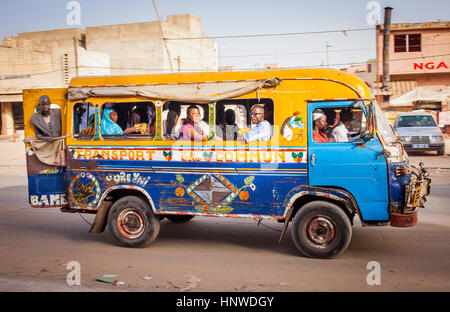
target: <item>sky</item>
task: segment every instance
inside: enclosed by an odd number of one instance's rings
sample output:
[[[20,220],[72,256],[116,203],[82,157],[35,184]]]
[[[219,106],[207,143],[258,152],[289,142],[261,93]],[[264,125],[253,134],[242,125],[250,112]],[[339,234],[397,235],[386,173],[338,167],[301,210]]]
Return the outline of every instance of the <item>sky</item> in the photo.
[[[302,33],[306,34],[229,38],[215,38],[219,51],[219,66],[233,66],[240,69],[251,69],[260,68],[269,63],[276,63],[281,67],[318,67],[328,65],[335,68],[340,68],[363,63],[375,57],[375,26],[374,22],[377,18],[383,24],[385,6],[392,6],[392,23],[450,20],[450,0],[381,0],[377,1],[367,0],[224,0],[155,0],[161,19],[165,20],[167,15],[188,13],[201,18],[204,35],[212,37],[275,34]],[[18,0],[10,1],[0,0],[0,36],[15,36],[19,33],[65,28],[97,26],[158,20],[151,0],[78,0],[80,7],[80,16],[79,25],[69,25],[67,19],[74,7],[68,7],[70,0]],[[320,33],[320,31],[348,30],[346,32]]]

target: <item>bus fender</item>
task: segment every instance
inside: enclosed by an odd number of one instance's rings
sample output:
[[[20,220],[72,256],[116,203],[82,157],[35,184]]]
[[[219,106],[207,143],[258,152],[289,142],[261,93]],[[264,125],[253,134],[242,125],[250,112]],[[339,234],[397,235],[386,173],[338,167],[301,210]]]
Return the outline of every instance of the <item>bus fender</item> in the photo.
[[[108,214],[111,207],[115,202],[107,200],[107,196],[112,192],[116,190],[125,190],[136,191],[145,197],[148,201],[153,212],[156,213],[155,207],[153,201],[147,191],[141,187],[133,185],[117,185],[111,187],[104,192],[100,200],[100,204],[98,207],[95,219],[89,233],[100,233],[104,231],[106,227]]]
[[[302,199],[306,199],[308,195],[308,199],[305,203],[314,200],[330,200],[339,204],[345,207],[345,211],[349,216],[357,212],[361,218],[358,206],[352,195],[348,191],[341,189],[324,187],[298,186],[290,191],[287,195],[283,203],[283,207],[286,207],[284,214],[284,220],[285,220],[282,232],[279,241],[281,243],[294,212],[296,212],[296,207],[295,203]]]

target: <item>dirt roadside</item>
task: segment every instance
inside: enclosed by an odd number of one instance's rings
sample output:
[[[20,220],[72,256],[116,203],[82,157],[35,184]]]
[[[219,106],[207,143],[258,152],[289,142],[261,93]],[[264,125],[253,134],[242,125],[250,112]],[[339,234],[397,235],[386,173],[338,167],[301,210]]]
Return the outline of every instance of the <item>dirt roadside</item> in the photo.
[[[274,221],[266,222],[259,226],[253,219],[197,218],[185,224],[174,224],[163,219],[161,233],[156,242],[147,248],[133,249],[117,247],[107,231],[100,234],[88,234],[89,226],[78,214],[64,214],[55,209],[33,209],[28,207],[27,190],[27,180],[22,143],[0,142],[1,160],[0,217],[0,291],[49,291],[62,292],[149,291],[153,292],[228,291],[232,292],[279,291],[450,291],[449,265],[450,249],[447,242],[450,238],[448,228],[450,218],[448,212],[443,208],[448,201],[449,169],[449,158],[425,155],[410,157],[413,164],[423,161],[430,168],[435,195],[428,203],[429,207],[421,212],[419,224],[412,229],[401,229],[388,227],[372,228],[361,228],[357,222],[354,227],[352,241],[347,251],[340,258],[328,260],[307,259],[300,256],[294,246],[289,233],[281,244],[277,244],[282,225]],[[367,285],[366,278],[368,272],[366,266],[369,261],[379,261],[382,269],[382,285],[373,287]],[[71,261],[78,261],[81,266],[81,286],[68,286],[65,280],[69,271],[66,266]],[[94,281],[105,274],[117,274],[117,279],[126,282],[122,287]],[[92,222],[93,215],[82,215],[88,222]]]

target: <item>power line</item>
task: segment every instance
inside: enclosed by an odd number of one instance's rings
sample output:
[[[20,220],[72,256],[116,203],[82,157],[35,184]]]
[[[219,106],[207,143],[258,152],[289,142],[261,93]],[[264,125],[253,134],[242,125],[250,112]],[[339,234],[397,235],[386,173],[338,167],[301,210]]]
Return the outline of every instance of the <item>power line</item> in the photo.
[[[168,69],[148,68],[136,68],[116,67],[112,67],[90,66],[85,66],[81,65],[80,67],[93,68],[98,68],[118,70],[138,70],[159,71],[163,71]],[[429,56],[415,57],[390,60],[389,62],[392,62],[408,60],[417,59],[421,58],[422,59],[434,57],[448,56],[450,53],[449,54],[431,55]],[[367,64],[367,62],[348,62],[344,63],[340,63],[330,64],[330,66],[352,65],[363,64]],[[307,68],[322,67],[322,65],[307,65],[309,66],[305,66],[283,67],[285,68]],[[188,69],[184,71],[193,71],[191,70],[200,71],[204,71],[204,69]],[[381,63],[381,60],[377,61]],[[250,69],[255,69],[253,68],[247,68]]]
[[[314,51],[302,51],[283,53],[278,53],[256,54],[251,54],[235,55],[231,55],[221,56],[220,58],[228,58],[249,57],[270,56],[292,55],[309,54],[324,53],[327,51],[325,50],[318,50]],[[364,48],[359,49],[347,49],[333,50],[329,50],[329,53],[350,52],[351,51],[371,51],[375,49],[375,48]],[[184,59],[201,58],[216,58],[214,57],[204,57],[198,56],[196,57],[183,57]]]
[[[258,34],[236,35],[212,36],[208,37],[204,36],[205,37],[192,37],[170,38],[165,38],[168,40],[191,40],[214,39],[222,39],[239,38],[262,37],[285,36],[305,35],[312,34],[338,33],[342,33],[346,36],[348,32],[369,31],[374,31],[374,28],[361,28],[357,29],[353,29],[331,30],[323,31],[301,32],[282,33],[262,34]]]
[[[127,70],[150,71],[155,71],[162,72],[169,70],[165,68],[138,68],[116,67],[95,66],[85,65],[80,65],[79,68],[95,68],[99,69],[122,70]],[[450,53],[446,54],[434,55],[427,56],[406,58],[391,60],[388,62],[393,62],[400,61],[418,59],[423,59],[435,57],[449,56]],[[76,67],[68,67],[70,68],[37,73],[28,74],[24,74],[21,76],[32,76],[48,74],[62,71],[74,69]],[[286,67],[277,68],[281,70],[284,69],[291,69],[314,68],[320,68],[324,66],[317,64],[315,65],[298,66]],[[340,63],[330,64],[329,67],[333,66],[356,65],[364,65],[368,62],[347,62],[345,63]],[[207,71],[203,68],[198,69],[190,69],[182,70],[180,71],[191,72],[193,71],[198,72]],[[235,71],[242,71],[263,69],[265,68],[239,68]],[[0,77],[0,81],[5,78]],[[216,70],[212,71],[210,72],[216,72]],[[382,62],[379,59],[378,62]]]

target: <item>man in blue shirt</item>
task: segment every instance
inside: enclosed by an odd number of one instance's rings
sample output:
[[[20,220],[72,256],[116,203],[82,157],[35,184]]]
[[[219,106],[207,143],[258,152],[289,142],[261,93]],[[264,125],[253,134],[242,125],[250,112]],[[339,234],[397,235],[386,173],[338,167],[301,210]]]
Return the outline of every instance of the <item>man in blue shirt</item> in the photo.
[[[255,105],[252,109],[251,114],[252,128],[247,132],[243,136],[247,143],[255,141],[267,141],[271,139],[273,130],[271,124],[266,120],[264,120],[264,110],[263,106],[259,105]]]

